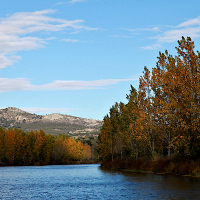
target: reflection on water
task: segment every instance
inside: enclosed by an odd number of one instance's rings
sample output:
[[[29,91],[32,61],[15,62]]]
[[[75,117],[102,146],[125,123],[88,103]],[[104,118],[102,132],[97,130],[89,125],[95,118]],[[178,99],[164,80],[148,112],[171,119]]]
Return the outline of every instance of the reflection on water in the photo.
[[[124,172],[108,170],[100,168],[99,165],[63,165],[61,166],[14,167],[4,167],[0,168],[0,199],[200,199],[200,179],[196,178],[177,176],[169,176],[149,174]]]
[[[141,173],[128,172],[111,170],[103,168],[101,168],[102,172],[106,173],[104,174],[109,174],[113,176],[119,175],[123,176],[122,180],[127,183],[129,183],[129,187],[135,190],[136,189],[138,193],[144,199],[200,199],[200,178],[188,177],[183,176],[165,175],[160,175]],[[135,199],[135,196],[134,198],[131,199]]]

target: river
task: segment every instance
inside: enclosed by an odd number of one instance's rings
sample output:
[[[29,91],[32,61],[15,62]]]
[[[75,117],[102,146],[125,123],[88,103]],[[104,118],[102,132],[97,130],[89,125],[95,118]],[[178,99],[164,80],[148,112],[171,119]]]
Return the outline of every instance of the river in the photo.
[[[57,200],[72,199],[113,199],[117,200],[124,199],[168,199],[194,199],[200,199],[200,178],[185,177],[181,176],[161,175],[136,173],[116,171],[101,169],[98,164],[94,164],[90,165],[67,165],[33,166],[9,167],[0,167],[0,199],[10,199],[14,200],[19,199],[53,199]]]

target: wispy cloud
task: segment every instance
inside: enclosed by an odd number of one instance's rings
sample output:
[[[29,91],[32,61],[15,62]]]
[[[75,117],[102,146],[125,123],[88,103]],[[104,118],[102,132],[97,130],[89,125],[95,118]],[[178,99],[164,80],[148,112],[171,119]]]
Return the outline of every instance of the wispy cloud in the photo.
[[[123,32],[119,34],[112,35],[109,37],[116,38],[131,38],[136,37],[134,36],[142,33],[140,32],[145,32],[149,31],[153,32],[157,32],[161,31],[159,29],[159,27],[154,27],[150,28],[137,28],[133,29],[127,28],[120,28],[120,31],[124,31]]]
[[[161,47],[163,43],[167,43],[176,42],[176,41],[181,39],[182,36],[187,37],[191,37],[192,39],[199,38],[200,36],[200,16],[196,17],[198,18],[191,19],[184,22],[176,26],[172,27],[166,26],[167,27],[167,31],[165,27],[165,30],[161,32],[163,33],[150,38],[156,40],[155,44],[154,44],[150,46],[143,47],[141,48],[147,50],[159,48]]]
[[[59,2],[53,5],[54,6],[58,5],[69,4],[67,2]]]
[[[88,0],[69,0],[71,1],[63,2],[59,2],[53,5],[53,6],[67,4],[71,4],[81,2],[85,2]]]
[[[200,23],[200,16],[196,17],[198,18],[191,19],[184,22],[178,25],[178,27],[182,27],[191,26],[198,25],[199,27]]]
[[[44,114],[59,113],[66,113],[76,110],[82,110],[80,109],[64,108],[47,108],[31,107],[21,107],[19,108],[30,113]]]
[[[72,0],[67,2],[72,4],[73,3],[82,2],[86,2],[88,0]]]
[[[117,35],[113,35],[109,37],[118,38],[133,38],[135,36],[132,35],[121,34]]]
[[[155,44],[153,45],[142,47],[140,47],[144,50],[153,50],[163,47],[159,44]]]
[[[79,40],[75,39],[61,39],[61,41],[70,42],[74,43],[79,42],[81,42]]]
[[[196,38],[200,37],[200,27],[192,27],[190,28],[178,29],[170,30],[165,32],[161,35],[154,37],[157,41],[157,42],[161,43],[168,42],[174,42],[180,39],[181,39],[182,36],[186,37],[188,36],[194,39],[195,38]]]
[[[159,27],[155,26],[157,27],[149,28],[136,28],[134,29],[122,28],[122,30],[127,30],[128,31],[135,32],[148,31],[153,31],[157,32],[160,31]]]
[[[12,79],[4,78],[0,78],[0,92],[19,91],[47,91],[66,90],[80,90],[99,89],[104,89],[112,85],[119,84],[120,82],[124,82],[138,80],[138,78],[126,79],[108,79],[104,80],[84,81],[71,81],[57,80],[51,83],[46,84],[42,85],[33,85],[30,80],[23,78],[16,78]]]
[[[31,34],[35,32],[56,32],[68,29],[75,31],[78,30],[97,30],[97,29],[81,25],[79,25],[85,21],[81,20],[71,20],[73,21],[68,20],[50,17],[47,15],[54,13],[56,10],[42,10],[44,11],[28,12],[24,12],[16,13],[6,18],[0,20],[0,69],[10,66],[18,59],[22,57],[14,55],[19,51],[35,49],[42,48],[49,39],[56,39],[52,37],[45,39],[40,38],[36,37],[32,37]]]

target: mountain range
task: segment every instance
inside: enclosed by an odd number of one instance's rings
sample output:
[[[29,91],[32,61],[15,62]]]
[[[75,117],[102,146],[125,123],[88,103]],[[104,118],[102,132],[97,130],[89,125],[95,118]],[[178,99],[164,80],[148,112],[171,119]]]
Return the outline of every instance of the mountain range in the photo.
[[[13,107],[9,107],[4,109],[0,109],[0,126],[4,128],[14,127],[17,128],[24,130],[26,132],[28,132],[32,130],[38,130],[38,132],[41,128],[46,134],[51,134],[55,135],[62,134],[67,134],[67,135],[76,137],[81,136],[98,136],[103,123],[103,121],[99,120],[82,118],[63,114],[55,113],[54,114],[42,115],[32,114],[17,108]]]

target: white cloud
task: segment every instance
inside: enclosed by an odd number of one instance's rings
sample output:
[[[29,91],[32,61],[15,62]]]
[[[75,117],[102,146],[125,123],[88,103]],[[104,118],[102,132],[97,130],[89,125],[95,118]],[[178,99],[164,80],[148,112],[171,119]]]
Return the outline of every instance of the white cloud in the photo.
[[[185,27],[189,26],[200,25],[200,16],[198,16],[198,17],[193,19],[187,20],[187,21],[182,23],[177,26],[179,27]]]
[[[44,114],[59,113],[65,113],[70,112],[74,110],[82,110],[80,109],[61,108],[46,108],[30,107],[21,107],[19,108],[27,112],[31,113]]]
[[[136,36],[134,35],[137,35],[141,33],[142,32],[150,31],[151,32],[156,32],[160,31],[159,28],[160,27],[155,27],[151,28],[137,28],[133,29],[127,28],[121,28],[120,30],[126,31],[125,35],[124,33],[120,34],[112,35],[109,37],[118,38],[132,38]]]
[[[68,81],[58,80],[51,83],[46,84],[42,85],[34,85],[28,80],[24,78],[16,78],[12,79],[4,78],[0,78],[0,92],[19,91],[46,91],[65,90],[79,90],[98,89],[103,89],[109,86],[117,84],[121,82],[131,81],[138,80],[138,78],[126,79],[110,79],[104,80],[84,81]]]
[[[79,40],[73,39],[61,39],[61,41],[70,42],[74,42],[72,43],[79,42]]]
[[[128,35],[123,34],[119,35],[113,35],[109,37],[118,38],[133,38],[135,36],[131,35]]]
[[[174,42],[181,39],[183,35],[185,37],[190,37],[194,39],[195,38],[199,38],[200,36],[200,26],[198,27],[194,27],[182,29],[176,29],[164,32],[163,34],[158,36],[154,37],[159,43],[170,42],[168,43],[173,42]]]
[[[168,30],[163,31],[161,34],[150,38],[156,40],[155,44],[148,46],[142,47],[142,49],[146,50],[150,50],[157,49],[161,47],[163,43],[168,43],[175,42],[181,39],[183,37],[181,36],[187,37],[191,37],[192,39],[199,38],[200,36],[200,15],[199,17],[192,19],[186,21],[176,26],[172,27],[167,26]],[[169,29],[170,27],[170,31]]]
[[[94,89],[101,89],[111,85],[117,84],[121,82],[137,80],[139,79],[106,79],[108,80],[103,80],[85,81],[63,81],[59,80],[49,84],[43,85],[42,88],[43,86],[45,90],[77,90]]]
[[[67,2],[59,2],[55,4],[52,6],[60,5],[67,4]]]
[[[130,29],[124,28],[121,30],[127,30],[128,31],[135,32],[148,31],[153,31],[157,32],[160,31],[159,27],[154,27],[152,28],[140,28]]]
[[[68,1],[68,3],[73,3],[82,2],[86,2],[86,0],[70,0],[72,1]]]
[[[5,54],[3,53],[1,54],[0,55],[0,68],[4,68],[10,66],[15,62],[18,60],[22,59],[21,58],[20,56],[15,56],[9,55],[11,56],[5,56]]]
[[[21,90],[33,90],[35,87],[32,85],[31,85],[30,81],[26,80],[28,79],[20,78],[9,79],[7,78],[0,78],[0,92],[18,91]]]
[[[59,2],[53,5],[53,6],[67,4],[71,4],[79,2],[86,2],[88,0],[71,0],[67,2]]]
[[[22,12],[16,13],[6,18],[0,20],[0,69],[10,66],[17,60],[12,58],[16,52],[26,50],[37,49],[43,47],[47,40],[54,39],[54,36],[46,39],[42,39],[37,37],[32,37],[31,34],[35,32],[42,32],[40,31],[51,32],[60,31],[66,29],[66,28],[74,31],[77,30],[96,30],[98,29],[80,25],[80,23],[83,23],[83,20],[74,20],[70,21],[68,20],[50,17],[47,15],[54,13],[56,10],[42,10],[44,11],[28,12]]]
[[[162,46],[159,44],[155,44],[153,45],[142,47],[143,50],[154,50],[160,48]]]

